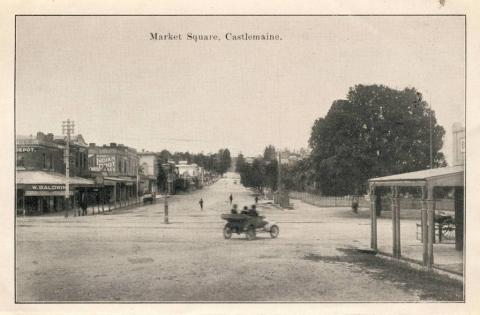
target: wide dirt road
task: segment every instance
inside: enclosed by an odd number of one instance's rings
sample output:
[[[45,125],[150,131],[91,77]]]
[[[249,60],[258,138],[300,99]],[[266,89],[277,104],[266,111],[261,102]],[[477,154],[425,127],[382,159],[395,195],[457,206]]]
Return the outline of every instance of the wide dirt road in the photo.
[[[61,216],[17,218],[16,234],[16,297],[18,302],[43,301],[359,301],[459,300],[463,298],[461,284],[408,269],[391,262],[387,262],[368,254],[361,254],[350,248],[368,246],[369,224],[367,219],[354,217],[348,209],[328,209],[318,208],[295,201],[295,210],[280,210],[267,205],[260,207],[260,212],[279,224],[280,237],[272,240],[268,234],[257,234],[257,240],[247,241],[244,236],[234,235],[231,240],[225,240],[222,235],[223,221],[219,214],[229,211],[228,195],[232,192],[235,202],[242,206],[254,203],[250,192],[239,184],[234,184],[233,173],[209,187],[184,195],[170,197],[170,225],[163,224],[163,204],[159,203],[129,210],[113,211],[109,214],[65,219]],[[204,211],[200,211],[198,202],[201,196],[205,200]]]

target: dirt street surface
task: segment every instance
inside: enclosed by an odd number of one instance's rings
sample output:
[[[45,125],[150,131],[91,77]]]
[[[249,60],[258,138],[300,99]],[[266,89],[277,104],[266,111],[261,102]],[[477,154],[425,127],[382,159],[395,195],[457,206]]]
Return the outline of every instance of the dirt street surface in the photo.
[[[48,216],[17,218],[16,239],[16,302],[55,301],[292,301],[380,301],[463,300],[462,284],[454,280],[410,269],[401,264],[389,261],[358,251],[353,248],[367,248],[370,228],[368,219],[356,216],[347,208],[318,208],[294,200],[294,210],[281,210],[267,204],[259,206],[259,212],[280,226],[280,236],[273,240],[268,233],[257,234],[257,240],[247,241],[244,235],[233,235],[232,239],[226,241],[221,233],[225,222],[219,217],[230,210],[228,198],[231,192],[238,206],[250,205],[254,202],[251,192],[239,184],[234,184],[233,173],[204,189],[169,198],[170,224],[163,224],[163,202],[132,209],[112,211],[108,214],[83,217]],[[200,211],[198,201],[202,197],[204,201],[204,211]]]

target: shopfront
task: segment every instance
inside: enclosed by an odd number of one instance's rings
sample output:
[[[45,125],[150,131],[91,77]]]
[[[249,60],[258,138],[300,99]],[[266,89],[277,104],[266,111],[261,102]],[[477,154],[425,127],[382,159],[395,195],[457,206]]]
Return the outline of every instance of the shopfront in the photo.
[[[33,171],[16,171],[16,206],[18,214],[41,214],[62,211],[67,208],[66,199],[66,179],[65,175],[55,172]],[[69,177],[69,200],[70,204],[68,208],[75,208],[78,203],[78,195],[81,189],[94,186],[94,181],[78,177]]]

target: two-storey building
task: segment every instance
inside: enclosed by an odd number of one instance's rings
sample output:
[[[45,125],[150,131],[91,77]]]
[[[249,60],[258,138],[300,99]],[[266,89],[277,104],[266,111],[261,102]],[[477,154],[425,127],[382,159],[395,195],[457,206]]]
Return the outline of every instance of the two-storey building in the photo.
[[[39,131],[36,136],[16,136],[16,185],[17,211],[25,213],[41,213],[62,210],[66,208],[66,165],[65,155],[66,143],[63,137],[57,137],[52,134],[45,134]],[[81,135],[71,137],[69,162],[70,166],[69,187],[69,199],[71,203],[70,207],[74,207],[78,198],[78,194],[82,188],[94,186],[94,182],[86,178],[89,174],[87,162],[87,146]]]
[[[110,145],[97,146],[95,143],[90,143],[88,147],[88,162],[92,176],[96,178],[96,183],[98,187],[102,189],[102,193],[107,196],[107,200],[115,206],[113,207],[123,206],[138,202],[139,179],[138,175],[139,165],[139,158],[136,149],[131,148],[122,144],[110,143]]]

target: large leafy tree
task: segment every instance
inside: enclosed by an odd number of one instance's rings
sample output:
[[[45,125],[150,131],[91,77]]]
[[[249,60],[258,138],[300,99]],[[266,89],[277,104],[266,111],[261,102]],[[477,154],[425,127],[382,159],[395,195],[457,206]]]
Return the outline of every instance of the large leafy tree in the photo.
[[[434,167],[446,165],[444,155],[440,151],[443,144],[444,128],[438,125],[434,113],[422,99],[421,94],[411,87],[400,91],[379,85],[357,85],[349,90],[346,100],[335,100],[325,118],[318,118],[313,125],[309,143],[312,148],[311,162],[323,193],[333,195],[356,194],[365,192],[367,179],[374,177],[426,169],[430,163],[429,153],[430,139],[429,121],[432,120],[432,146]]]

